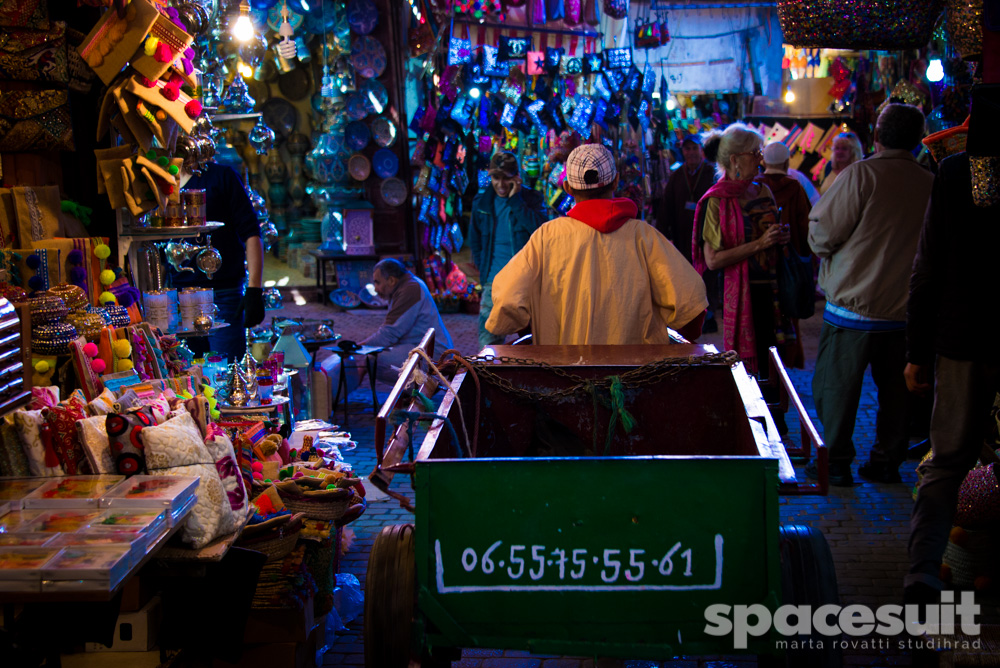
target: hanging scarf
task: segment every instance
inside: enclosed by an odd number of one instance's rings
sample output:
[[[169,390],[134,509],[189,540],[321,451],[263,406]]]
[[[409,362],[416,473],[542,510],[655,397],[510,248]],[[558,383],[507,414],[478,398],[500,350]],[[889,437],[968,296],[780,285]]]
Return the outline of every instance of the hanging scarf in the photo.
[[[723,317],[724,345],[727,350],[736,350],[752,374],[757,372],[756,339],[754,329],[750,295],[749,262],[743,261],[724,268],[724,296]],[[720,200],[719,210],[722,244],[727,250],[745,243],[744,221],[740,200],[752,182],[748,180],[732,180],[724,176],[702,196],[697,205],[695,213],[695,222],[692,240],[692,256],[694,268],[702,275],[708,269],[705,262],[702,237],[702,210],[708,199],[714,197]]]

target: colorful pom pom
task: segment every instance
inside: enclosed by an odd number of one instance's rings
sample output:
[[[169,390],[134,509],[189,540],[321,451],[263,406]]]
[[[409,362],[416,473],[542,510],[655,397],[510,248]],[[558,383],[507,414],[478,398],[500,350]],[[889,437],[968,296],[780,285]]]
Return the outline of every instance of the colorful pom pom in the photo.
[[[156,160],[157,156],[157,154],[154,150],[150,149],[152,150],[147,151],[145,155],[147,159],[152,161]]]
[[[33,253],[25,259],[25,264],[29,269],[36,270],[40,267],[41,263],[41,258],[37,254]]]
[[[100,274],[99,279],[102,285],[111,285],[116,279],[114,271],[108,269],[104,269]]]
[[[116,369],[120,372],[132,370],[135,367],[132,361],[128,359],[124,359],[118,361]]]
[[[252,463],[251,468],[253,471],[261,471],[263,470],[263,466],[262,462],[258,461],[256,461]]]
[[[215,391],[214,388],[210,387],[205,387],[203,391],[203,395],[207,398],[211,398],[215,395]]]
[[[179,173],[180,169],[177,165],[170,165],[167,170],[171,175],[175,176]]]
[[[145,55],[150,56],[154,56],[156,49],[160,42],[158,38],[149,35],[144,44],[144,51]]]
[[[161,156],[156,159],[157,164],[162,167],[168,166],[170,161],[167,156]]]
[[[180,89],[170,86],[166,86],[160,89],[160,93],[163,97],[169,101],[176,101],[179,97]]]
[[[28,281],[28,287],[32,290],[41,290],[44,286],[44,282],[41,277],[36,275],[31,277]]]
[[[110,247],[105,244],[99,244],[94,251],[96,257],[100,259],[106,259],[110,257],[111,251]]]
[[[50,370],[50,365],[48,361],[44,360],[40,360],[34,364],[34,369],[37,373],[42,374],[46,373]]]
[[[185,58],[181,60],[181,65],[186,75],[191,75],[194,69],[192,59]]]
[[[202,104],[197,100],[193,99],[187,103],[184,108],[186,114],[191,118],[197,118],[202,111]]]
[[[67,256],[67,261],[72,264],[78,264],[84,260],[82,251],[78,249],[73,249]]]
[[[70,281],[74,284],[79,284],[86,279],[86,272],[83,268],[78,266],[70,267],[69,275]]]
[[[105,291],[100,294],[98,300],[100,304],[105,304],[109,303],[114,304],[116,303],[116,299],[113,293],[109,291]]]
[[[93,342],[89,342],[83,346],[83,352],[89,357],[93,358],[98,354],[99,350],[97,345]]]
[[[106,362],[102,359],[98,358],[91,361],[91,367],[93,371],[99,374],[103,373],[106,369]]]
[[[193,48],[189,47],[184,50],[183,55],[185,59],[193,60],[196,54]]]
[[[115,355],[120,358],[126,358],[131,355],[132,349],[130,342],[125,339],[117,339],[112,344],[112,348]]]
[[[152,88],[156,86],[156,82],[142,75],[137,75],[137,79],[143,86],[148,88]]]
[[[170,63],[174,57],[168,45],[161,42],[156,45],[154,58],[161,63]]]
[[[127,308],[132,305],[135,301],[134,296],[130,292],[126,292],[121,294],[118,300],[119,301],[119,305]]]

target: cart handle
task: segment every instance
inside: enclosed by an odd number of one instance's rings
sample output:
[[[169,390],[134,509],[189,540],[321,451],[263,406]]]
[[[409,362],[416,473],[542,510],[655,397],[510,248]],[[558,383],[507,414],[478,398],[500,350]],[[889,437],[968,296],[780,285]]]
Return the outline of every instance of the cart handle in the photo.
[[[769,375],[765,385],[772,387],[777,386],[779,399],[777,404],[780,409],[787,410],[790,402],[797,414],[800,426],[801,443],[798,448],[785,447],[789,457],[810,459],[811,444],[815,444],[818,479],[816,483],[797,482],[793,485],[782,486],[782,494],[795,495],[813,494],[828,495],[828,450],[823,440],[805,409],[793,385],[776,347],[772,346],[769,350]]]

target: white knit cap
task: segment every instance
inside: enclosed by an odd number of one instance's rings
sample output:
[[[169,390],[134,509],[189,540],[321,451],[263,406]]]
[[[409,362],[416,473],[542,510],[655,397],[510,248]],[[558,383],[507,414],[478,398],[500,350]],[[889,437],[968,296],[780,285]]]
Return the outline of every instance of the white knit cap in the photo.
[[[767,145],[763,150],[763,158],[766,165],[780,165],[790,159],[790,151],[783,143],[776,141]]]

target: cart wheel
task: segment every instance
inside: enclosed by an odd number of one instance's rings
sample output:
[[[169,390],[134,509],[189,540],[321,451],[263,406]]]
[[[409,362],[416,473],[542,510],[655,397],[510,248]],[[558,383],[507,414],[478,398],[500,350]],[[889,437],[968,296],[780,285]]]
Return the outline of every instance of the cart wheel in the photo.
[[[828,545],[822,533],[810,527],[798,525],[780,526],[779,544],[781,563],[782,589],[782,604],[809,605],[814,608],[826,604],[839,604],[839,596],[833,559]],[[787,650],[784,656],[761,655],[758,666],[772,666],[832,668],[841,666],[841,650],[833,645],[838,638],[815,633],[809,636],[791,636],[786,639],[808,649]]]
[[[411,524],[384,527],[374,542],[369,558],[366,577],[364,619],[364,647],[366,668],[408,668],[412,651],[412,629],[416,596],[416,574],[414,528]]]

